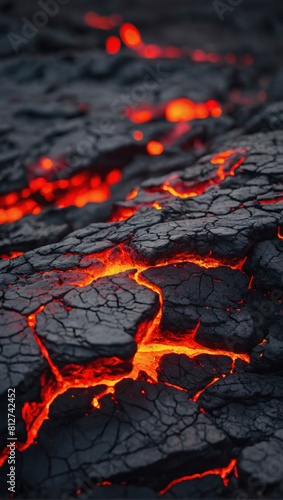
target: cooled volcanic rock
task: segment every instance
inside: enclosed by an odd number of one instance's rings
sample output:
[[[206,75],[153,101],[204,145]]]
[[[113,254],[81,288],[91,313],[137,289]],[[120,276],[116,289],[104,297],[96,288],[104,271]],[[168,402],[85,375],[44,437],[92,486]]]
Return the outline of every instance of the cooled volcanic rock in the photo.
[[[137,285],[134,281],[129,278],[129,273],[98,279],[95,284],[88,285],[80,290],[72,289],[65,294],[61,302],[50,303],[37,316],[36,332],[43,341],[52,359],[56,364],[79,363],[101,356],[116,356],[122,358],[130,357],[135,352],[136,346],[134,338],[143,322],[152,319],[157,310],[158,295],[145,287]]]
[[[201,395],[199,401],[203,408],[209,410],[216,408],[221,408],[227,402],[236,402],[242,399],[248,400],[248,403],[251,404],[255,401],[267,400],[272,397],[281,400],[282,398],[282,377],[274,374],[269,374],[245,373],[243,374],[231,374],[224,378],[217,381],[206,389]]]
[[[256,331],[248,302],[250,293],[249,286],[249,279],[240,270],[222,267],[206,269],[194,264],[179,264],[177,265],[147,269],[143,274],[148,281],[155,284],[162,290],[163,300],[163,315],[161,325],[173,330],[181,331],[194,330],[197,326],[196,340],[200,342],[206,342],[213,346],[227,347],[231,350],[248,350],[253,343],[257,344],[260,339]],[[233,295],[230,294],[233,288]]]
[[[1,136],[0,167],[0,350],[1,468],[0,490],[6,496],[7,387],[16,387],[17,497],[24,498],[218,498],[283,498],[282,450],[283,414],[282,398],[283,322],[282,240],[283,236],[283,137],[282,6],[275,0],[251,0],[243,5],[227,2],[223,20],[215,2],[209,0],[172,3],[157,2],[99,2],[87,0],[66,5],[56,0],[59,12],[14,51],[8,37],[10,32],[23,36],[23,15],[32,20],[40,5],[5,0],[1,2],[0,68]],[[143,45],[130,48],[124,41],[118,54],[106,54],[105,47],[109,35],[120,36],[120,23],[132,23],[140,29]],[[191,101],[192,119],[169,121],[167,105],[180,98]],[[118,13],[110,30],[90,26],[86,14],[98,13],[107,24]],[[151,140],[163,145],[162,155],[148,154]],[[139,121],[137,112],[148,109],[150,118]]]
[[[234,442],[244,443],[248,440],[250,443],[259,441],[265,438],[270,437],[283,428],[282,376],[272,375],[262,375],[247,373],[238,375],[234,374],[229,375],[224,379],[220,379],[206,389],[199,397],[199,403],[203,409],[213,417],[217,426],[225,431]]]
[[[282,466],[282,429],[274,434],[274,438],[267,441],[261,441],[253,446],[247,447],[242,451],[239,462],[239,476],[244,478],[247,474],[260,484],[268,488],[271,485],[280,483],[278,490],[282,488],[283,469]]]
[[[210,420],[199,412],[196,404],[188,400],[186,393],[159,384],[154,386],[145,382],[126,380],[117,385],[115,389],[115,401],[106,395],[101,401],[101,411],[95,408],[88,414],[79,420],[53,419],[46,421],[38,435],[38,445],[33,445],[22,454],[22,462],[24,482],[23,492],[28,492],[31,488],[34,494],[41,491],[44,496],[56,497],[63,487],[66,492],[71,494],[76,487],[74,479],[83,484],[89,477],[94,483],[104,481],[118,475],[132,482],[141,468],[143,472],[139,479],[140,483],[147,486],[159,484],[163,480],[165,484],[169,477],[173,477],[173,472],[180,468],[192,473],[213,459],[215,465],[225,465],[228,461],[228,455],[224,450],[228,443],[225,434],[218,430]],[[53,478],[48,475],[49,466],[57,472]],[[36,453],[36,464],[31,467]],[[50,430],[52,434],[52,441],[48,438]],[[156,474],[160,477],[157,482]]]
[[[46,368],[47,363],[41,356],[40,349],[33,335],[32,331],[28,326],[26,319],[18,313],[4,311],[0,318],[1,328],[1,335],[0,342],[1,346],[0,357],[1,381],[0,394],[5,394],[9,387],[17,387],[24,383],[28,386],[33,380],[33,384],[40,373]]]
[[[261,242],[255,245],[251,258],[252,263],[250,269],[255,276],[255,286],[263,287],[268,289],[270,286],[282,289],[283,285],[283,276],[282,272],[283,260],[282,254],[283,246],[283,241],[279,240]]]
[[[166,191],[158,191],[169,175],[150,179],[139,188],[137,197],[124,202],[125,207],[136,205],[137,211],[127,220],[97,223],[78,230],[58,242],[35,249],[0,264],[2,288],[1,302],[9,325],[16,313],[25,325],[35,318],[34,331],[47,350],[51,361],[60,370],[69,390],[78,378],[82,387],[95,386],[83,400],[75,391],[71,405],[67,393],[56,397],[50,408],[50,417],[37,428],[38,444],[32,442],[22,454],[19,469],[22,496],[57,496],[63,491],[74,495],[89,476],[94,454],[99,457],[88,492],[92,495],[128,495],[129,491],[118,486],[125,481],[138,489],[133,493],[138,497],[144,495],[143,488],[149,488],[156,496],[169,486],[164,495],[179,497],[183,495],[222,497],[246,487],[251,468],[250,462],[242,460],[238,479],[231,460],[239,460],[245,450],[264,442],[271,443],[271,455],[280,449],[276,435],[283,427],[281,360],[282,293],[280,263],[281,254],[282,202],[274,202],[281,182],[280,151],[282,138],[279,132],[261,134],[261,148],[245,135],[235,145],[241,152],[223,162],[226,179],[207,188],[199,196],[180,198]],[[41,394],[26,388],[25,402],[36,402],[38,416],[44,413],[46,391],[57,383],[59,395],[65,392],[41,352],[37,351],[39,364],[27,358],[26,365],[34,380],[45,370],[46,386]],[[193,189],[193,178],[199,173],[204,182],[215,175],[215,168],[211,160],[220,148],[216,144],[215,152],[196,162],[190,177],[189,170],[178,173],[177,182],[187,183],[187,193]],[[141,430],[132,422],[147,400],[158,401],[163,390],[171,395],[161,409],[153,404],[145,412],[150,424]],[[184,415],[194,411],[192,421],[184,423],[184,432],[189,432],[180,449],[180,428],[179,397],[185,406]],[[208,433],[206,426],[221,437],[210,443],[205,439],[195,444],[200,418],[205,420],[204,435]],[[121,379],[128,376],[138,379],[127,383],[133,385],[133,398],[129,396],[130,389],[127,384],[127,412],[120,396]],[[125,424],[125,432],[118,441],[113,413],[118,404],[118,421]],[[167,421],[159,437],[153,434],[163,413]],[[162,314],[157,329],[150,333],[158,315],[160,300],[162,294]],[[164,431],[170,427],[170,447],[164,451]],[[226,486],[215,470],[225,471],[231,482]],[[228,173],[244,153],[245,159],[232,176]],[[253,461],[253,473],[256,478],[261,475],[261,464]],[[170,485],[170,481],[205,473],[203,477],[189,479]],[[115,392],[101,397],[110,379]],[[231,138],[224,138],[221,150],[232,148]],[[274,495],[279,496],[279,477],[272,482]],[[102,449],[101,434],[111,427],[105,445]],[[85,362],[98,363],[92,366],[83,379]],[[157,199],[162,209],[143,204]],[[69,374],[69,363],[77,365],[75,375]],[[35,477],[29,470],[35,461],[38,469]],[[65,396],[64,403],[56,411],[56,403]],[[191,354],[183,354],[183,350],[193,345]],[[138,364],[145,352],[145,358],[139,372]],[[164,350],[157,359],[159,342]],[[150,335],[149,344],[138,345]],[[21,428],[28,419],[19,417]],[[125,445],[127,434],[135,436]],[[75,443],[72,436],[81,428]],[[63,431],[66,443],[61,451]],[[158,387],[158,394],[147,396]],[[199,355],[190,358],[196,348]],[[113,365],[111,356],[119,357]],[[139,280],[134,279],[138,268]],[[109,481],[113,486],[100,484]],[[26,327],[31,336],[33,329]]]
[[[283,355],[283,347],[282,328],[280,322],[271,324],[268,334],[267,339],[265,343],[257,346],[252,350],[251,357],[251,362],[254,367],[259,371],[272,371],[276,369],[280,371],[282,367]]]
[[[231,359],[227,356],[199,355],[192,359],[184,355],[171,354],[169,355],[164,355],[161,360],[158,372],[158,380],[161,382],[167,382],[174,385],[178,385],[186,390],[190,398],[193,396],[199,391],[203,389],[217,377],[219,377],[230,372],[232,368],[232,364]]]
[[[4,296],[4,308],[14,309],[27,315],[36,312],[40,306],[45,308],[35,316],[37,316],[35,332],[44,343],[53,361],[60,364],[77,363],[93,359],[99,356],[108,356],[129,357],[134,354],[136,347],[134,338],[145,321],[151,321],[158,309],[158,296],[152,291],[135,283],[130,277],[136,270],[120,275],[102,278],[91,284],[82,288],[76,288],[71,285],[72,281],[82,281],[85,275],[74,271],[67,274],[64,283],[59,272],[45,274],[44,278],[36,274],[33,279],[14,287],[9,287]],[[16,312],[6,313],[6,322],[14,321],[19,334],[21,330],[21,323],[16,323],[18,317],[24,325],[27,321]],[[40,352],[31,330],[27,328],[27,333],[24,338],[29,335],[36,347],[34,356]],[[4,323],[10,336],[14,333],[9,324]],[[2,355],[8,357],[8,350],[6,356],[4,351]],[[24,340],[28,346],[28,339]],[[23,349],[22,342],[19,347]]]

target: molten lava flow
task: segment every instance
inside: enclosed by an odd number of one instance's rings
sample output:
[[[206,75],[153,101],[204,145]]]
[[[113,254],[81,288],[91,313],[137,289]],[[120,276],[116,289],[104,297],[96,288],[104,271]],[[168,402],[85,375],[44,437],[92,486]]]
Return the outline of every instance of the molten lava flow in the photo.
[[[43,177],[39,177],[31,181],[27,187],[19,191],[0,196],[0,223],[11,222],[19,219],[28,213],[37,214],[41,212],[46,206],[64,207],[72,205],[79,207],[83,206],[89,202],[101,202],[107,200],[111,195],[110,187],[121,179],[121,171],[115,168],[103,178],[99,175],[88,170],[81,171],[68,179],[64,179],[53,181],[48,181]]]
[[[76,285],[80,287],[84,287],[100,277],[108,276],[133,269],[138,269],[129,276],[140,285],[146,286],[159,295],[159,309],[153,321],[146,321],[140,327],[136,336],[137,350],[131,363],[124,363],[116,358],[97,359],[85,366],[67,365],[59,372],[58,368],[53,364],[47,351],[35,333],[36,321],[36,315],[42,311],[45,306],[41,306],[36,312],[28,316],[28,324],[34,333],[42,354],[46,359],[54,376],[51,380],[44,376],[42,383],[41,402],[26,402],[23,407],[22,413],[27,429],[27,442],[18,444],[18,450],[26,449],[34,440],[43,422],[48,416],[50,406],[57,396],[72,388],[84,388],[102,386],[101,391],[93,401],[93,405],[98,411],[100,404],[100,400],[104,395],[114,393],[115,385],[126,377],[137,380],[142,372],[146,374],[148,381],[152,383],[158,383],[158,368],[162,357],[169,353],[184,354],[192,358],[201,354],[222,355],[230,356],[231,360],[241,359],[249,363],[249,355],[205,347],[197,343],[195,336],[200,323],[183,339],[176,340],[170,337],[170,332],[159,331],[162,315],[163,297],[160,289],[141,276],[141,272],[151,267],[140,261],[135,255],[130,253],[128,248],[121,244],[116,248],[109,249],[97,254],[89,255],[89,259],[99,259],[105,267],[89,271],[80,269],[82,278]],[[241,269],[246,258],[240,262],[228,264],[219,261],[211,257],[201,258],[185,254],[178,257],[163,259],[156,263],[156,267],[184,262],[192,262],[206,268],[214,268],[222,265],[226,265],[234,269]],[[2,457],[2,464],[7,456],[6,449]],[[181,390],[186,390],[177,386],[173,386]]]
[[[150,121],[155,117],[154,112],[156,111],[152,106],[152,109],[145,109],[135,110],[131,108],[127,108],[125,112],[125,114],[129,117],[132,122],[137,123],[142,123]]]
[[[47,374],[43,376],[41,382],[41,402],[26,402],[21,412],[26,425],[27,437],[26,443],[18,443],[17,447],[20,451],[25,449],[34,441],[43,422],[48,416],[50,406],[55,399],[69,389],[95,387],[101,386],[101,390],[92,401],[93,411],[99,411],[101,404],[101,399],[108,394],[114,394],[116,384],[126,377],[136,380],[140,378],[141,374],[151,383],[158,383],[158,371],[162,357],[167,354],[184,354],[192,358],[201,354],[220,355],[229,356],[234,362],[237,358],[249,363],[249,355],[236,353],[202,346],[196,341],[196,334],[200,323],[200,319],[194,330],[187,333],[186,337],[176,340],[169,332],[165,332],[160,328],[163,306],[163,299],[161,290],[155,285],[147,281],[140,273],[152,267],[140,260],[136,254],[126,245],[121,244],[117,247],[111,248],[97,254],[88,255],[89,259],[99,260],[104,266],[97,269],[77,269],[81,277],[75,285],[79,287],[83,287],[102,277],[136,269],[129,275],[138,285],[145,286],[159,295],[159,309],[152,321],[147,320],[140,326],[136,336],[137,350],[131,362],[124,362],[116,358],[96,359],[85,366],[75,365],[66,366],[59,371],[52,361],[48,352],[36,333],[36,317],[46,306],[41,306],[38,310],[28,316],[28,323],[33,332],[41,351],[42,355],[47,361],[53,376]],[[241,270],[245,260],[230,263],[222,262],[210,256],[203,258],[184,253],[173,257],[167,256],[155,263],[155,267],[184,262],[192,262],[202,267],[213,268],[224,265]],[[232,469],[227,468],[217,469],[191,477],[201,477],[206,474],[219,474],[226,482],[226,476]],[[8,451],[4,450],[1,461],[2,464],[8,456]],[[134,198],[138,192],[135,190],[130,193],[129,198]],[[163,384],[182,390],[186,390],[168,383]],[[109,181],[117,180],[114,174]],[[200,392],[192,399],[196,400]]]
[[[215,377],[204,389],[202,389],[195,394],[193,398],[193,401],[197,401],[199,397],[206,389],[208,387],[211,385],[212,385],[217,381],[221,379],[219,377]]]
[[[209,475],[213,474],[214,475],[219,475],[222,479],[225,486],[227,486],[228,482],[229,481],[227,477],[232,471],[236,466],[237,461],[236,459],[232,459],[229,464],[225,467],[206,471],[202,473],[189,476],[185,476],[181,478],[171,481],[168,486],[159,492],[159,494],[163,494],[167,492],[171,487],[183,481],[184,481],[196,478],[200,478]]]
[[[11,253],[7,255],[8,254],[4,254],[0,256],[2,260],[8,260],[13,259],[21,255],[23,255],[24,252],[11,252]]]
[[[128,219],[134,215],[141,207],[153,207],[158,210],[161,210],[162,208],[163,207],[156,202],[150,202],[148,203],[144,203],[137,206],[131,207],[127,207],[119,206],[112,208],[111,215],[109,219],[108,218],[108,222],[114,222],[123,221]]]
[[[185,185],[179,182],[173,187],[169,181],[177,177],[174,175],[168,180],[159,188],[154,188],[153,191],[157,191],[161,190],[166,191],[175,196],[182,198],[186,198],[196,196],[201,194],[211,185],[219,185],[220,183],[225,177],[234,175],[236,169],[242,164],[245,159],[244,155],[242,158],[240,158],[226,173],[223,169],[223,164],[227,158],[229,158],[235,151],[230,150],[219,154],[211,159],[211,163],[220,165],[216,172],[217,177],[201,183],[199,183],[192,187],[186,189]]]
[[[223,113],[219,103],[214,100],[209,100],[202,103],[195,103],[186,98],[174,99],[168,103],[144,106],[137,109],[131,108],[127,108],[125,112],[126,114],[133,122],[138,123],[147,122],[159,118],[166,118],[167,121],[172,122],[179,122],[190,121],[194,119],[203,119],[209,117],[207,116],[218,117]]]
[[[132,199],[136,197],[138,193],[137,189],[133,189],[126,198],[126,200],[128,200]]]
[[[163,207],[156,202],[155,202],[151,205],[158,210],[161,210],[162,208]]]
[[[283,236],[280,232],[280,226],[278,229],[278,238],[282,239],[283,241]]]
[[[272,199],[259,200],[259,203],[262,204],[267,204],[276,203],[282,201],[283,201],[283,197],[280,197]]]
[[[183,121],[187,121],[199,118],[201,119],[206,118],[209,116],[217,117],[221,115],[222,111],[220,105],[214,100],[209,100],[204,103],[196,104],[190,100],[186,98],[182,98],[171,101],[167,104],[165,110],[165,116],[168,121],[174,122]]]
[[[136,212],[140,207],[115,207],[108,222],[116,222],[126,220],[134,215]]]
[[[91,11],[85,14],[84,19],[85,23],[91,27],[94,28],[105,30],[109,30],[115,27],[120,25],[123,21],[122,15],[118,14],[113,14],[109,16],[101,16],[95,12]]]

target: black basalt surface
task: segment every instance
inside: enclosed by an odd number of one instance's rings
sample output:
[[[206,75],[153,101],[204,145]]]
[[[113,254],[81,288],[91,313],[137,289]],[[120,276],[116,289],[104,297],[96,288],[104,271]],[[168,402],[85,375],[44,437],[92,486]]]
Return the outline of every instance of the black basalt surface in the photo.
[[[225,3],[227,9],[221,13],[218,1],[141,2],[58,2],[57,14],[49,17],[46,25],[14,47],[8,34],[23,37],[23,16],[30,21],[41,7],[33,2],[0,1],[2,13],[0,43],[0,261],[0,392],[1,496],[8,499],[7,478],[7,389],[16,389],[16,498],[40,498],[69,500],[135,498],[281,499],[283,495],[283,126],[283,11],[281,2],[257,0]],[[107,54],[105,46],[108,36],[118,36],[121,22],[137,25],[143,40],[154,52],[160,47],[171,47],[170,57],[156,52],[150,58],[123,43],[117,54]],[[205,101],[214,100],[222,111],[207,117],[202,106],[192,120],[173,122],[165,117],[166,104],[182,97],[205,107]],[[108,186],[107,197],[98,200],[72,198],[64,204],[51,185],[59,185],[66,195],[86,175],[89,191],[96,189],[103,194],[103,184],[114,169],[121,177]],[[109,30],[90,27],[83,16],[92,10],[107,20],[115,12],[124,18]],[[153,114],[149,120],[134,122],[130,113],[148,107]],[[22,215],[14,211],[20,198],[33,201],[41,209],[27,208]],[[160,155],[149,155],[148,142],[158,141],[165,147]],[[40,163],[42,157],[54,160],[53,168],[44,170]],[[7,198],[12,220],[3,223]],[[135,139],[135,131],[143,132],[141,140]]]

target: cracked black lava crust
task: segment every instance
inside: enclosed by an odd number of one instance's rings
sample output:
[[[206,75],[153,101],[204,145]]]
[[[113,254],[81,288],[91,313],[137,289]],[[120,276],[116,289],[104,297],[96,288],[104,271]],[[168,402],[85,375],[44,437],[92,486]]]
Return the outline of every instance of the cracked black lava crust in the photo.
[[[87,0],[64,7],[15,54],[7,37],[12,25],[20,34],[22,10],[16,1],[2,1],[3,21],[0,79],[1,96],[0,209],[0,371],[1,495],[7,498],[7,389],[16,387],[16,494],[17,498],[108,498],[220,498],[283,498],[283,89],[282,54],[283,9],[279,2],[250,1],[227,11],[221,23],[212,2],[181,1],[165,9],[162,1],[116,5],[112,0],[105,6]],[[124,22],[138,26],[143,41],[132,48],[119,28]],[[177,99],[189,99],[191,117],[170,119],[168,102],[178,115]],[[105,45],[108,36],[121,37],[122,45],[116,54],[106,54]],[[89,25],[88,11],[99,12],[99,23],[113,22],[109,30]],[[33,1],[26,1],[25,16],[35,13]],[[147,113],[142,120],[134,117],[137,112]],[[170,55],[159,50],[171,47]],[[108,17],[119,11],[120,17]]]

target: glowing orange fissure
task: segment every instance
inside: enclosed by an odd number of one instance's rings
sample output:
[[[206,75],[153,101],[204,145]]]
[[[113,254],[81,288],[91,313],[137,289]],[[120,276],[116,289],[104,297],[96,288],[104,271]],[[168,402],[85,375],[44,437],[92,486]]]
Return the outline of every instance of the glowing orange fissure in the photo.
[[[283,196],[281,197],[271,199],[259,200],[259,203],[262,204],[267,204],[276,203],[282,201],[283,201]]]
[[[13,259],[21,255],[23,255],[24,252],[12,252],[9,254],[2,254],[0,257],[3,260],[8,260]]]
[[[131,217],[138,211],[141,206],[146,206],[153,207],[158,210],[162,210],[162,206],[158,203],[156,202],[152,202],[148,204],[139,205],[132,207],[126,207],[118,206],[114,208],[108,221],[109,222],[115,222],[122,221],[126,220]]]
[[[226,477],[232,472],[233,468],[235,471],[237,461],[236,459],[232,459],[226,467],[219,468],[211,470],[206,471],[202,473],[196,474],[189,476],[184,476],[180,478],[174,480],[169,483],[166,488],[165,488],[159,492],[159,494],[163,494],[165,493],[173,486],[180,483],[180,482],[188,480],[197,478],[201,478],[208,475],[219,475],[223,480],[224,485],[227,486],[229,479]]]
[[[225,160],[229,158],[235,151],[230,150],[219,154],[210,160],[212,164],[220,164],[216,172],[216,176],[212,179],[199,183],[192,187],[186,189],[184,185],[176,185],[174,188],[170,183],[170,179],[165,182],[160,188],[154,189],[154,191],[162,190],[167,191],[173,195],[178,197],[183,198],[193,197],[204,193],[205,190],[211,185],[218,185],[228,176],[235,176],[235,170],[245,161],[245,155],[241,158],[230,168],[228,172],[224,172],[223,167]]]
[[[221,152],[210,160],[212,164],[218,164],[219,166],[213,178],[203,182],[198,183],[192,187],[186,188],[184,184],[179,183],[173,187],[170,182],[170,181],[176,177],[176,174],[166,181],[161,187],[147,188],[147,191],[152,192],[167,192],[173,196],[185,199],[190,197],[194,197],[204,193],[207,188],[212,185],[218,185],[228,176],[235,176],[235,170],[245,161],[245,156],[241,157],[227,172],[224,172],[223,165],[230,156],[236,152],[233,150],[227,150],[229,151]],[[143,206],[152,206],[159,210],[163,208],[156,202],[152,202],[148,203],[138,204],[133,207],[117,207],[113,210],[109,221],[123,221],[134,215],[139,208]],[[137,196],[138,192],[135,188],[129,194],[126,199],[129,200],[133,199]]]
[[[34,440],[43,422],[48,416],[50,404],[60,395],[64,393],[69,389],[102,386],[101,391],[93,400],[93,405],[98,411],[100,406],[100,400],[104,395],[114,393],[115,385],[126,377],[137,380],[141,372],[146,374],[148,381],[158,383],[158,368],[162,357],[169,353],[185,354],[191,358],[203,354],[229,356],[232,360],[241,359],[247,362],[251,361],[249,355],[205,347],[199,344],[195,338],[200,321],[194,330],[188,333],[186,338],[177,340],[170,337],[170,332],[160,332],[160,324],[162,316],[163,297],[160,288],[141,277],[141,272],[153,266],[143,263],[124,245],[120,244],[117,248],[109,249],[97,254],[87,255],[91,259],[99,259],[105,267],[95,270],[78,270],[81,274],[81,279],[73,284],[79,287],[83,287],[102,277],[136,269],[137,270],[129,275],[135,282],[152,290],[159,295],[159,309],[155,317],[150,321],[146,321],[140,325],[136,338],[137,344],[137,350],[131,362],[131,368],[116,371],[117,367],[122,361],[114,357],[94,360],[86,366],[74,365],[66,366],[60,370],[55,366],[42,342],[35,333],[36,321],[36,315],[42,311],[45,306],[41,306],[38,310],[28,316],[28,323],[33,332],[38,343],[42,354],[48,362],[53,376],[50,380],[46,374],[42,379],[41,402],[26,402],[23,407],[22,414],[27,430],[27,442],[18,444],[18,450],[25,450]],[[191,262],[206,268],[214,268],[222,265],[241,270],[245,260],[230,264],[220,261],[209,256],[205,258],[184,254],[173,258],[161,259],[154,267],[187,262]],[[0,463],[3,463],[7,456],[5,450]],[[182,390],[180,386],[172,386]]]
[[[54,181],[48,181],[43,177],[39,177],[29,182],[28,187],[8,194],[0,196],[0,224],[7,222],[12,222],[17,220],[29,213],[36,214],[40,213],[46,206],[55,206],[60,208],[72,205],[79,207],[83,206],[89,202],[102,202],[108,199],[111,195],[110,187],[121,179],[121,171],[118,169],[113,169],[103,178],[96,173],[86,170],[80,172],[67,179],[63,179]],[[44,158],[40,160],[43,169],[48,159]]]
[[[187,188],[184,184],[179,183],[174,186],[171,185],[171,181],[176,178],[175,174],[165,182],[162,186],[151,188],[147,188],[147,191],[152,192],[167,192],[173,196],[185,199],[190,197],[194,197],[204,193],[209,186],[214,185],[219,185],[226,177],[235,175],[235,170],[245,161],[245,156],[242,156],[228,171],[224,172],[223,165],[230,156],[237,151],[229,150],[228,151],[222,152],[215,156],[210,160],[212,164],[218,164],[219,166],[213,178],[206,181],[197,183],[192,187]],[[132,216],[142,206],[152,206],[159,210],[163,207],[154,202],[140,204],[133,207],[118,207],[114,209],[110,219],[112,221],[120,221],[125,220]],[[137,196],[138,192],[135,188],[129,194],[126,199],[129,200],[133,199]]]

